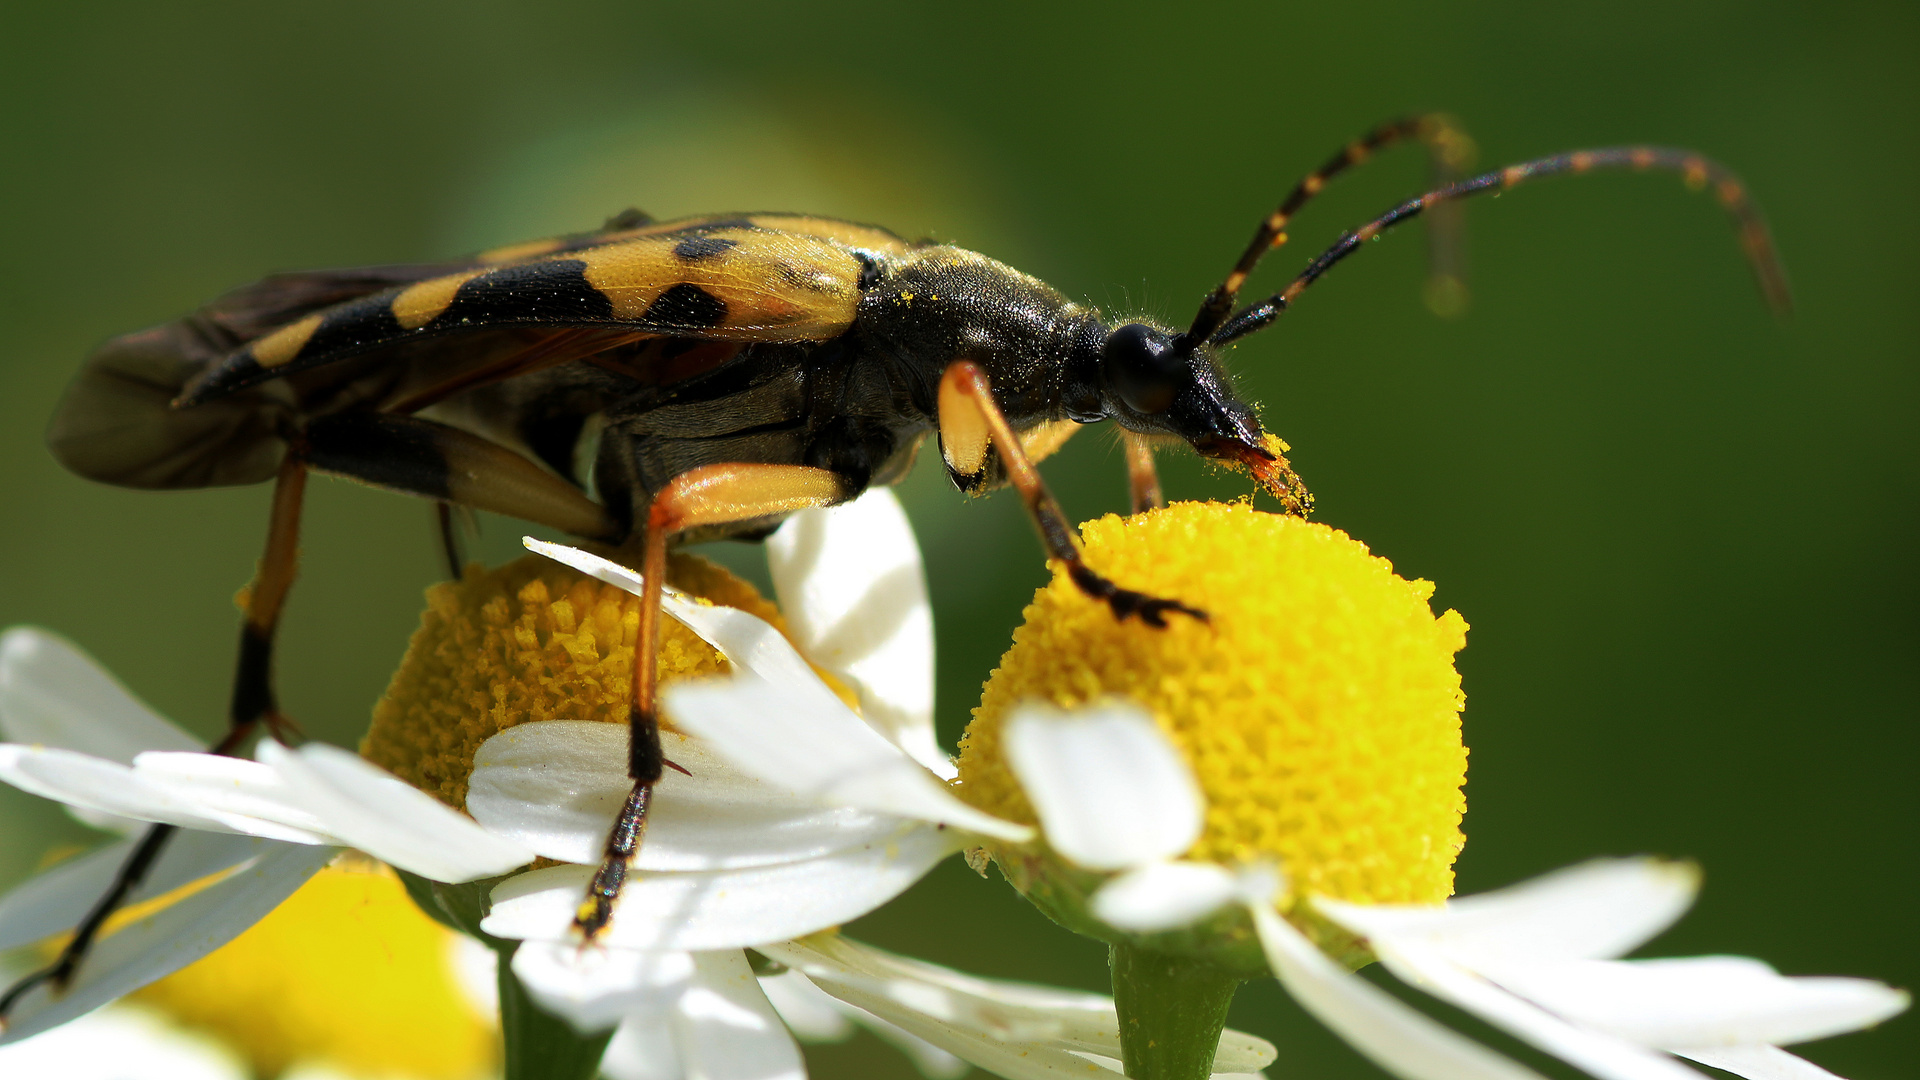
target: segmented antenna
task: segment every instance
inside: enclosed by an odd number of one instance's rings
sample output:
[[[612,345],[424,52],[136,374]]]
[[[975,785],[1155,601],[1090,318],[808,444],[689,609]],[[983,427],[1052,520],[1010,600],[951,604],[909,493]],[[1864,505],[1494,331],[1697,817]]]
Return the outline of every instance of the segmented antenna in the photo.
[[[1768,306],[1783,317],[1792,311],[1791,291],[1765,222],[1736,175],[1723,166],[1692,151],[1656,147],[1632,146],[1568,152],[1514,165],[1442,187],[1402,203],[1359,228],[1345,233],[1335,244],[1316,258],[1286,289],[1225,319],[1207,340],[1209,345],[1224,345],[1269,325],[1302,291],[1369,240],[1397,224],[1437,206],[1483,193],[1504,191],[1524,181],[1549,176],[1584,173],[1599,169],[1664,170],[1678,173],[1694,190],[1709,187],[1734,220],[1744,249]]]
[[[1461,175],[1474,154],[1473,142],[1449,118],[1437,113],[1391,120],[1351,143],[1317,169],[1305,176],[1273,213],[1267,216],[1224,281],[1207,295],[1189,329],[1175,340],[1174,347],[1185,352],[1205,341],[1228,319],[1242,286],[1265,255],[1287,243],[1286,225],[1332,178],[1370,159],[1375,152],[1408,140],[1419,140],[1429,147],[1435,185],[1445,185]],[[1449,235],[1436,237],[1434,251],[1436,273],[1456,273],[1458,238]],[[1459,229],[1457,220],[1432,225],[1450,233]]]

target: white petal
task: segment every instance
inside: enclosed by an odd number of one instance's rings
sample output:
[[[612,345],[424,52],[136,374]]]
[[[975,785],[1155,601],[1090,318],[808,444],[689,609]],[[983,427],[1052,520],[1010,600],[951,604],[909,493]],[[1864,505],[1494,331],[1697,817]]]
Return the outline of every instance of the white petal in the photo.
[[[787,942],[765,947],[762,951],[807,973],[823,989],[843,1000],[975,1065],[1012,1080],[1057,1080],[1064,1077],[1119,1077],[1118,1071],[1092,1066],[1055,1037],[1069,1028],[1092,1028],[1101,1036],[1110,1025],[1112,1051],[1118,1053],[1117,1021],[1110,1001],[1094,995],[1058,995],[1082,1006],[1076,1010],[1071,1003],[1053,1010],[1007,1002],[998,1010],[991,1001],[952,986],[949,979],[921,979],[916,968],[927,967],[832,935],[821,935],[806,942]],[[949,977],[984,986],[986,982],[948,972]]]
[[[848,1003],[836,1001],[859,1025],[906,1055],[920,1074],[933,1080],[956,1080],[972,1071],[972,1065],[958,1056],[875,1015]]]
[[[1551,873],[1511,887],[1450,902],[1442,907],[1365,906],[1315,899],[1316,907],[1338,924],[1372,940],[1413,941],[1442,952],[1471,968],[1509,958],[1526,963],[1615,957],[1632,950],[1672,924],[1691,903],[1699,885],[1698,869],[1690,864],[1639,858],[1597,860]]]
[[[838,1043],[852,1036],[854,1027],[845,1005],[818,988],[799,971],[789,970],[778,974],[759,977],[762,989],[782,1020],[797,1038],[806,1043]]]
[[[960,801],[941,781],[902,753],[832,697],[809,671],[805,675],[821,692],[796,694],[789,683],[772,683],[749,676],[680,683],[664,689],[664,708],[676,725],[703,738],[741,770],[786,789],[827,803],[907,816],[1013,841],[1030,838],[1033,830],[990,816]]]
[[[1237,882],[1233,875],[1216,864],[1185,861],[1150,862],[1110,879],[1092,896],[1091,909],[1095,916],[1115,928],[1136,933],[1148,933],[1173,929],[1209,915],[1235,898]]]
[[[765,543],[768,564],[790,633],[805,655],[855,688],[859,695],[862,717],[924,766],[946,780],[955,776],[953,764],[937,747],[933,726],[934,638],[924,570],[911,526],[892,490],[877,486],[851,502],[833,508],[805,510],[790,517]]]
[[[680,997],[673,1015],[672,1026],[688,1080],[804,1080],[806,1074],[799,1049],[765,997],[743,954],[737,950],[697,953],[695,983]]]
[[[603,1031],[615,1027],[623,1017],[637,1015],[664,1015],[688,986],[694,974],[694,959],[687,952],[646,952],[561,941],[525,941],[515,950],[511,963],[514,975],[542,1006],[583,1032]]]
[[[533,853],[517,842],[491,834],[467,817],[345,749],[312,742],[294,751],[268,738],[256,749],[260,760],[280,774],[292,799],[324,822],[329,833],[380,860],[437,881],[462,882],[501,873],[531,861]]]
[[[529,550],[547,557],[636,595],[642,595],[644,580],[640,573],[606,558],[571,546],[542,541],[530,536],[523,536],[523,545]]]
[[[1184,759],[1144,710],[1130,703],[1114,702],[1070,713],[1036,703],[1021,706],[1005,723],[1006,756],[1038,814],[1048,843],[1067,859],[1095,870],[1114,870],[1181,855],[1198,839],[1204,820],[1205,801]]]
[[[902,1008],[1003,1041],[1051,1040],[1084,1043],[1095,1050],[1118,1050],[1118,1026],[1112,1000],[1101,995],[985,979],[880,950],[831,932],[800,940],[765,944],[759,951],[802,972],[835,997],[851,1001],[843,992],[853,987],[893,1003],[879,1010],[864,1001],[854,1003],[888,1018]]]
[[[682,1080],[685,1073],[674,1038],[670,1015],[631,1017],[621,1023],[610,1042],[600,1065],[601,1073],[610,1080]]]
[[[1837,1075],[1811,1062],[1771,1045],[1680,1050],[1674,1051],[1701,1063],[1752,1080],[1842,1080]]]
[[[1783,977],[1761,961],[1723,956],[1635,961],[1582,961],[1563,964],[1518,966],[1484,974],[1505,988],[1570,1020],[1648,1046],[1663,1048],[1786,1044],[1817,1039],[1870,1026],[1906,1009],[1908,995],[1878,982],[1852,978]]]
[[[952,1054],[871,1013],[827,994],[796,969],[775,976],[762,976],[761,985],[784,1022],[801,1042],[839,1042],[851,1036],[856,1023],[907,1055],[920,1073],[936,1080],[952,1080],[967,1073],[972,1067]]]
[[[270,851],[230,872],[225,878],[169,906],[131,922],[97,943],[74,984],[62,995],[54,998],[44,985],[19,1000],[1,1043],[13,1042],[70,1020],[177,970],[218,948],[266,915],[333,857],[335,849],[301,845],[275,845]]]
[[[1060,1080],[1067,1077],[1119,1078],[1122,1074],[1116,1070],[1090,1065],[1087,1060],[1052,1042],[1035,1042],[1003,1039],[973,1026],[945,1021],[914,1008],[859,982],[825,984],[837,997],[904,1032],[962,1060],[1010,1080]]]
[[[133,818],[110,814],[68,804],[63,804],[62,809],[70,817],[86,826],[101,831],[126,836],[131,836],[143,832],[149,823]]]
[[[124,819],[171,824],[191,829],[242,833],[295,843],[332,844],[334,839],[320,830],[312,815],[287,803],[278,780],[254,762],[201,752],[153,751],[136,755],[133,767],[67,750],[0,744],[0,778],[32,793]]]
[[[182,1028],[155,1011],[137,1006],[120,1005],[103,1009],[35,1037],[0,1048],[0,1075],[28,1080],[57,1077],[61,1080],[249,1080],[254,1074],[236,1051],[211,1036]]]
[[[903,823],[900,818],[843,807],[826,807],[741,772],[703,743],[674,732],[660,733],[666,757],[693,775],[668,770],[655,792],[649,810],[647,834],[637,862],[639,870],[709,870],[764,865],[816,857],[892,835]],[[627,775],[628,731],[623,724],[551,721],[512,727],[488,739],[477,752],[466,805],[476,820],[496,834],[516,840],[542,856],[572,863],[598,863],[612,822],[633,784]]]
[[[1537,1073],[1435,1022],[1332,961],[1266,904],[1248,905],[1270,965],[1289,993],[1307,1010],[1365,1056],[1404,1080],[1542,1080]]]
[[[930,774],[842,705],[785,637],[770,625],[745,611],[697,602],[667,588],[663,607],[724,655],[740,672],[758,677],[677,684],[664,690],[663,702],[675,725],[714,742],[719,750],[746,771],[793,790],[842,804],[914,816],[1018,842],[1031,836],[1031,830],[985,815],[954,798]],[[637,594],[642,580],[635,572],[587,552],[526,538],[526,547]],[[715,681],[738,690],[739,700],[725,703],[710,697]]]
[[[1601,1080],[1701,1080],[1698,1073],[1660,1052],[1570,1023],[1458,966],[1448,955],[1418,943],[1388,943],[1376,938],[1370,943],[1383,964],[1400,979],[1476,1015]]]
[[[283,777],[273,769],[254,760],[204,753],[156,752],[141,753],[133,763],[138,778],[160,786],[193,805],[250,834],[296,843],[320,843],[346,846],[328,831],[325,823],[294,799]]]
[[[30,793],[69,804],[139,820],[179,825],[189,828],[237,832],[248,831],[232,818],[208,811],[159,782],[140,777],[131,767],[67,750],[0,744],[0,779]]]
[[[770,943],[759,951],[804,973],[830,994],[894,1023],[985,1068],[996,1068],[956,1046],[970,1046],[973,1039],[1028,1048],[1043,1044],[1058,1050],[1117,1056],[1120,1052],[1117,1016],[1112,999],[1102,995],[976,977],[867,946],[835,934],[819,934],[801,941]],[[1222,1071],[1254,1071],[1274,1061],[1274,1047],[1257,1037],[1230,1030],[1222,1034],[1215,1067]],[[1047,1060],[1066,1065],[1069,1057],[1057,1054]]]
[[[920,826],[885,840],[804,861],[738,870],[641,874],[629,878],[610,925],[598,940],[610,947],[689,950],[737,949],[804,935],[861,916],[902,892],[942,858],[956,850],[954,835]],[[561,865],[518,875],[494,888],[491,914],[480,924],[486,933],[505,938],[564,939],[571,933],[571,920],[594,870],[590,867]]]
[[[93,903],[104,894],[135,845],[130,839],[57,865],[19,885],[0,899],[0,951],[73,929]],[[129,905],[157,896],[265,853],[276,842],[247,836],[187,830],[168,838],[156,863],[128,898]]]
[[[65,749],[128,765],[136,754],[149,750],[204,750],[203,743],[141,703],[94,660],[61,637],[34,627],[13,627],[0,636],[0,734],[8,741]]]

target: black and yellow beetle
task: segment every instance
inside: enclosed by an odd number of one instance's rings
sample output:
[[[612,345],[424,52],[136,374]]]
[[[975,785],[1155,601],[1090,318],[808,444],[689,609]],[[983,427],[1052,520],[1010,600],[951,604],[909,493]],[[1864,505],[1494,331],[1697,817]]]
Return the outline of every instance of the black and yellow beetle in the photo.
[[[1078,426],[1113,419],[1126,433],[1135,508],[1159,502],[1149,440],[1182,440],[1202,455],[1246,469],[1293,514],[1307,514],[1312,500],[1224,373],[1218,351],[1272,321],[1301,291],[1369,238],[1435,205],[1542,176],[1604,168],[1665,169],[1712,188],[1733,216],[1770,303],[1784,307],[1787,293],[1763,225],[1731,173],[1693,153],[1638,146],[1555,155],[1440,186],[1345,234],[1279,294],[1235,312],[1239,290],[1264,254],[1284,243],[1287,220],[1331,178],[1394,141],[1421,139],[1445,163],[1460,137],[1437,117],[1384,124],[1307,176],[1272,214],[1185,331],[1108,319],[1033,278],[975,252],[847,222],[789,214],[729,214],[656,223],[631,211],[594,232],[503,248],[457,262],[278,275],[225,296],[183,320],[109,341],[88,363],[56,414],[48,437],[56,458],[84,477],[136,488],[187,488],[277,481],[266,554],[248,601],[225,754],[263,727],[279,732],[270,668],[274,630],[292,575],[303,483],[310,469],[426,497],[447,505],[491,510],[636,551],[645,575],[632,724],[631,793],[577,923],[587,937],[604,927],[642,833],[648,798],[664,767],[655,716],[653,663],[665,553],[671,542],[766,533],[794,510],[837,503],[903,476],[924,437],[935,432],[950,476],[966,492],[1012,483],[1021,493],[1047,548],[1087,594],[1151,625],[1204,612],[1127,590],[1083,564],[1069,523],[1047,493],[1032,463]],[[170,828],[154,826],[57,962],[0,997],[0,1016],[31,985],[67,982],[101,923],[154,860]]]

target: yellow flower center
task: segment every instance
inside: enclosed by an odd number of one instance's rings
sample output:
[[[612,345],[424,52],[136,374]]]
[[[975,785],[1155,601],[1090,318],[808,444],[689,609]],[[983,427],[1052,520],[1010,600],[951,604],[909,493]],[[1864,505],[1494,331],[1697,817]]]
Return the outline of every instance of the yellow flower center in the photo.
[[[154,1007],[186,1027],[206,1031],[243,1054],[260,1076],[275,1076],[293,1064],[321,1064],[355,1075],[400,1075],[427,1080],[465,1080],[491,1072],[498,1057],[494,1024],[461,989],[453,964],[457,936],[419,911],[396,876],[382,866],[342,861],[323,870],[274,911],[232,941],[193,964],[132,994],[132,1000]]]
[[[992,813],[1030,824],[1036,818],[999,749],[1002,724],[1014,707],[1034,699],[1070,708],[1117,696],[1143,704],[1186,756],[1208,801],[1205,829],[1188,857],[1227,862],[1278,860],[1295,890],[1363,903],[1433,903],[1452,894],[1452,864],[1461,846],[1465,762],[1459,716],[1464,700],[1452,655],[1464,646],[1467,624],[1454,610],[1435,618],[1428,605],[1432,584],[1397,577],[1388,562],[1338,530],[1237,505],[1186,503],[1125,519],[1108,515],[1081,528],[1088,564],[1123,586],[1206,610],[1209,622],[1174,614],[1164,630],[1115,618],[1105,604],[1087,598],[1059,569],[1030,605],[967,730],[959,763],[961,797]]]
[[[629,717],[639,597],[542,556],[529,556],[492,570],[470,567],[461,579],[428,589],[426,612],[360,746],[362,755],[452,806],[463,809],[474,756],[481,743],[501,730],[529,721],[564,720],[626,723]],[[667,577],[670,584],[716,604],[743,609],[785,630],[777,610],[748,583],[697,555],[671,554]],[[661,682],[728,671],[720,654],[675,619],[662,618],[658,660]]]

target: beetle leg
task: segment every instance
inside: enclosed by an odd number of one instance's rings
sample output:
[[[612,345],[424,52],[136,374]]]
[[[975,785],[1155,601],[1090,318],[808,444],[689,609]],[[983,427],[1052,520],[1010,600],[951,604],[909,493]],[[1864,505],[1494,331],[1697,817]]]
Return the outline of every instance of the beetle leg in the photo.
[[[279,711],[272,685],[272,664],[274,641],[281,610],[297,569],[300,520],[308,467],[297,447],[290,449],[283,462],[274,491],[267,544],[256,577],[246,593],[246,617],[243,624],[235,684],[229,712],[230,731],[212,751],[227,754],[239,744],[252,726],[264,720],[277,736],[291,732],[291,724]]]
[[[272,683],[272,654],[278,618],[296,572],[298,538],[307,467],[294,448],[282,460],[274,490],[267,543],[254,580],[244,594],[245,612],[229,714],[229,730],[208,752],[232,756],[264,722],[277,738],[298,731],[278,709]],[[16,981],[0,998],[0,1030],[4,1030],[7,1016],[27,992],[47,984],[57,993],[68,988],[105,923],[147,876],[177,827],[158,823],[149,826],[110,884],[83,917],[53,963]]]
[[[449,580],[459,581],[465,561],[461,542],[453,516],[453,504],[443,500],[436,500],[433,504],[435,532],[440,544],[441,552],[448,568]]]
[[[1207,613],[1178,602],[1123,589],[1086,565],[1071,524],[1049,491],[994,399],[986,373],[974,362],[962,359],[948,366],[940,385],[938,404],[942,449],[950,468],[970,474],[984,473],[989,449],[998,453],[1010,482],[1019,492],[1051,558],[1063,562],[1074,584],[1092,598],[1106,602],[1120,620],[1135,615],[1151,626],[1164,627],[1166,614],[1175,611],[1206,621]]]
[[[1159,509],[1166,505],[1154,461],[1152,443],[1147,437],[1131,432],[1122,432],[1125,449],[1129,481],[1131,511],[1137,514],[1150,509]]]
[[[575,917],[575,928],[589,941],[605,927],[644,836],[651,793],[667,766],[659,738],[657,652],[668,542],[674,534],[693,528],[774,517],[802,509],[832,505],[857,494],[854,486],[833,471],[805,466],[761,464],[724,464],[699,467],[678,475],[655,494],[647,510],[642,570],[644,580],[635,646],[629,773],[635,783],[609,834],[601,864]]]

